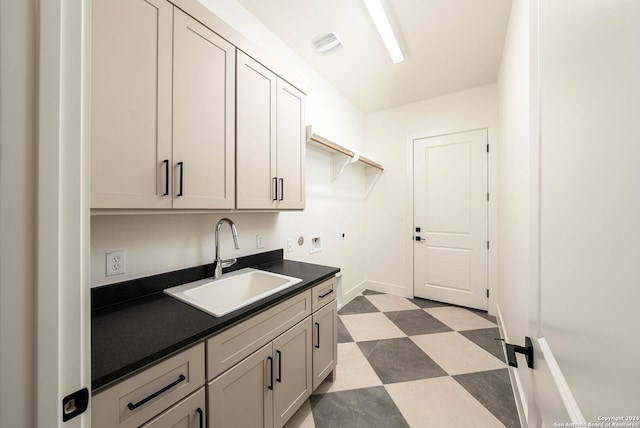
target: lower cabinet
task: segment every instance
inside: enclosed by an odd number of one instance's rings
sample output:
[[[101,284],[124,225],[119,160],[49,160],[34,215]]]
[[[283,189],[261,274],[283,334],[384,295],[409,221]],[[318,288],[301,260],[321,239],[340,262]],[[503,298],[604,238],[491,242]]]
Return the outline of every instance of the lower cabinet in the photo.
[[[199,413],[190,411],[193,406],[205,411],[204,393],[205,375],[204,355],[206,350],[203,342],[166,359],[92,396],[92,428],[135,428],[170,413],[169,419],[188,420],[188,425],[178,425],[176,426],[198,427]],[[153,427],[176,425],[162,424],[149,425]]]
[[[203,386],[195,393],[172,407],[152,420],[142,426],[142,428],[206,428],[206,398],[205,389]]]
[[[207,339],[206,343],[200,343],[161,361],[120,382],[94,394],[92,398],[92,428],[163,428],[167,427],[198,428],[246,427],[257,428],[281,428],[325,379],[334,380],[337,360],[337,303],[335,299],[335,277],[314,286]]]
[[[209,383],[209,427],[263,427],[267,428],[283,426],[312,392],[312,318],[308,317]]]
[[[334,299],[331,303],[323,307],[318,311],[313,313],[313,326],[314,330],[313,339],[313,387],[314,391],[330,374],[330,381],[335,380],[335,370],[337,363],[337,301]]]

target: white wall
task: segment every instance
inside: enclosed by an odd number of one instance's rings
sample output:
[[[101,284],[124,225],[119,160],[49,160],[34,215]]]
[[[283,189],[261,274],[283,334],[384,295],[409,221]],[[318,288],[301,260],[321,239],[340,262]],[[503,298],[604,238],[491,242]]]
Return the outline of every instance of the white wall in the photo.
[[[500,103],[500,211],[499,304],[508,337],[513,343],[521,343],[526,332],[546,339],[572,394],[587,422],[598,422],[598,416],[636,415],[638,411],[637,325],[635,321],[640,294],[640,271],[637,266],[640,255],[636,239],[640,236],[640,169],[636,166],[640,155],[640,129],[637,124],[637,101],[640,97],[640,51],[635,48],[640,37],[640,4],[621,0],[609,2],[604,10],[599,3],[579,1],[542,2],[540,21],[540,65],[530,55],[529,35],[535,34],[529,26],[529,1],[518,0],[513,3],[499,81]],[[523,392],[535,395],[546,426],[558,421],[549,408],[562,406],[541,357],[537,357],[538,370],[518,369]],[[535,88],[535,72],[540,72],[540,146],[538,166],[537,124],[528,121],[538,113],[529,104],[529,87]],[[537,424],[537,408],[529,408],[529,420]],[[537,175],[539,179],[539,208],[536,201]],[[528,382],[532,372],[535,377],[535,386]],[[539,266],[534,248],[539,247]]]
[[[571,1],[543,2],[541,24],[541,214],[540,304],[541,331],[548,341],[587,421],[596,422],[599,415],[638,415],[640,407],[638,356],[640,349],[638,338],[638,303],[640,299],[640,248],[637,241],[640,236],[640,128],[638,124],[638,102],[640,95],[639,2],[623,0],[608,1],[605,8],[600,2]]]
[[[92,272],[92,287],[211,262],[214,256],[213,231],[218,219],[228,216],[237,224],[241,238],[241,251],[234,250],[226,225],[221,239],[222,257],[234,257],[279,248],[286,248],[286,240],[304,236],[305,246],[294,245],[294,252],[285,254],[284,258],[343,267],[343,291],[348,291],[361,284],[365,277],[364,260],[361,256],[364,244],[364,205],[365,185],[363,172],[357,168],[349,171],[337,181],[331,183],[329,154],[308,147],[306,168],[307,180],[307,209],[303,212],[263,213],[203,214],[119,216],[93,216],[91,232]],[[293,72],[305,79],[309,84],[309,95],[307,99],[307,123],[313,124],[314,132],[355,148],[362,148],[364,140],[364,115],[349,102],[236,1],[223,0],[201,0],[205,5],[239,31],[248,39]],[[105,251],[124,249],[127,253],[127,274],[106,278],[105,273]],[[322,234],[323,252],[308,254],[310,235]],[[265,240],[265,249],[256,249],[256,233],[263,233]],[[343,231],[346,235],[345,241],[338,238]]]
[[[412,197],[406,190],[411,179],[411,153],[408,149],[408,142],[410,138],[438,135],[488,127],[489,141],[492,146],[490,157],[490,173],[489,188],[492,195],[490,206],[490,219],[495,217],[495,205],[498,197],[494,175],[497,151],[497,86],[492,84],[368,115],[366,121],[367,143],[367,154],[384,164],[385,170],[367,200],[367,238],[368,278],[367,287],[406,296],[413,296],[412,247],[411,201]],[[489,276],[491,289],[495,276],[495,254],[497,247],[492,246]],[[490,240],[495,241],[495,224],[489,224]],[[490,312],[493,308],[490,302]]]
[[[36,115],[35,111],[36,89],[36,19],[35,2],[18,2],[2,0],[0,4],[0,139],[0,386],[0,427],[34,426],[35,380],[34,371],[35,357],[35,237]]]
[[[519,343],[530,333],[528,329],[530,256],[529,251],[530,243],[529,228],[530,190],[529,89],[529,1],[515,0],[512,5],[498,82],[500,123],[499,132],[500,150],[498,165],[500,202],[498,209],[498,230],[500,251],[498,255],[498,306],[501,320],[505,327],[504,334],[510,343]],[[530,391],[528,368],[521,363],[516,372],[520,373],[514,381],[517,390]],[[526,396],[523,401],[526,409]]]

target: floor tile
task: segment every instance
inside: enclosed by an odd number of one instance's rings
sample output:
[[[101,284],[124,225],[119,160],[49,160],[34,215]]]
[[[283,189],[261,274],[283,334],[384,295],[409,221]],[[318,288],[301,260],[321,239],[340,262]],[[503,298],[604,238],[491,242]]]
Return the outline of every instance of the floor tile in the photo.
[[[377,291],[367,289],[362,292],[362,295],[376,295],[385,294]]]
[[[315,426],[319,428],[330,427],[356,427],[397,428],[409,426],[383,386],[318,395],[313,395],[310,400],[313,411]]]
[[[497,318],[494,316],[488,314],[487,311],[478,310],[474,309],[468,309],[470,310],[474,313],[488,320],[497,325]]]
[[[357,344],[353,343],[348,343],[338,344],[338,361],[336,369],[336,380],[332,382],[326,379],[316,390],[314,394],[355,389],[367,387],[378,386],[383,384],[361,351]]]
[[[380,312],[366,297],[362,296],[357,296],[352,300],[341,308],[338,312],[339,315],[358,314],[365,313]]]
[[[429,308],[423,310],[432,315],[456,331],[465,330],[488,328],[496,327],[496,325],[490,321],[478,315],[467,309],[453,306],[449,306],[445,307]]]
[[[379,295],[370,295],[365,297],[378,309],[383,312],[396,311],[406,310],[419,309],[419,307],[412,303],[407,299],[403,297],[385,294]]]
[[[442,333],[414,336],[410,338],[419,348],[427,354],[450,375],[467,373],[504,368],[505,364],[501,361],[457,332],[450,332],[446,333]]]
[[[446,372],[407,337],[400,338],[357,343],[373,369],[384,384],[422,379],[447,375]]]
[[[505,361],[502,343],[501,341],[495,339],[500,337],[499,329],[497,328],[493,328],[474,330],[470,330],[460,331],[459,333],[499,359],[504,362]]]
[[[417,335],[433,333],[446,332],[451,331],[451,328],[450,328],[435,318],[424,311],[419,309],[414,310],[391,312],[385,312],[385,316],[386,316],[407,335]]]
[[[341,319],[341,317],[338,317],[337,336],[337,342],[340,343],[352,342],[354,341],[350,334],[349,333]]]
[[[417,297],[413,299],[407,299],[407,300],[421,308],[426,308],[441,307],[450,306],[449,304],[435,301],[426,299],[418,298]]]
[[[284,426],[284,428],[316,428],[314,421],[313,415],[310,403],[310,400],[307,400],[289,420]]]
[[[347,315],[342,315],[341,319],[351,336],[356,342],[401,337],[406,336],[398,327],[381,312],[371,313]]]
[[[460,375],[452,377],[460,384],[508,428],[520,427],[520,423],[507,369],[504,369]]]
[[[385,385],[385,388],[411,427],[463,427],[486,428],[504,428],[503,424],[498,419],[459,384],[449,376],[423,380]]]

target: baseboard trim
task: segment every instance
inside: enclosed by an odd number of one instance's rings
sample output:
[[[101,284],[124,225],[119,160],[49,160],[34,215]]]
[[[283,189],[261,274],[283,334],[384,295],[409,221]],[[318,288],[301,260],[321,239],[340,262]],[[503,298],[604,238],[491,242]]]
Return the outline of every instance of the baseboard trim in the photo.
[[[363,292],[367,287],[367,281],[365,280],[346,291],[343,291],[343,298],[341,303],[338,308],[340,308],[348,303]]]
[[[397,296],[408,298],[413,298],[413,289],[409,290],[405,287],[399,285],[368,280],[363,281],[365,284],[364,289],[367,289]]]
[[[521,425],[524,428],[528,427],[528,409],[527,398],[523,388],[519,373],[515,368],[508,367],[508,371],[512,387],[517,410]],[[500,337],[504,339],[505,343],[510,343],[501,313],[499,303],[496,306],[496,316],[500,333]],[[503,345],[503,350],[505,361],[507,361],[506,350]]]
[[[537,341],[544,360],[549,370],[554,383],[572,423],[576,426],[586,426],[586,421],[570,389],[553,353],[552,352],[545,338],[538,338]]]

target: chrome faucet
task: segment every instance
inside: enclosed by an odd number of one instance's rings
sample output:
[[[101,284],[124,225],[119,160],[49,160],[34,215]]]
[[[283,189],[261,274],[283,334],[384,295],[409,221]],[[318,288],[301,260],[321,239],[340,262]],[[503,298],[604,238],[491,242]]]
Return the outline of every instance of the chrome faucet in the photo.
[[[231,220],[227,218],[222,218],[217,224],[215,230],[215,260],[214,279],[218,279],[222,274],[222,267],[229,267],[238,262],[236,258],[224,260],[221,260],[219,246],[219,232],[223,223],[227,222],[226,223],[230,225],[234,242],[235,247],[238,251],[239,247],[238,234],[237,229],[235,225]]]

